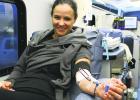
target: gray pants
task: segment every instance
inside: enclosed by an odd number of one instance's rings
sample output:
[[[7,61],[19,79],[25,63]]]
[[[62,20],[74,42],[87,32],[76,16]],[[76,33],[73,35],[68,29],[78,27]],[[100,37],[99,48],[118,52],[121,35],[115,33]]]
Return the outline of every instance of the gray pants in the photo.
[[[80,93],[75,99],[76,100],[100,100],[100,98],[96,97],[94,98],[90,95],[84,93]]]

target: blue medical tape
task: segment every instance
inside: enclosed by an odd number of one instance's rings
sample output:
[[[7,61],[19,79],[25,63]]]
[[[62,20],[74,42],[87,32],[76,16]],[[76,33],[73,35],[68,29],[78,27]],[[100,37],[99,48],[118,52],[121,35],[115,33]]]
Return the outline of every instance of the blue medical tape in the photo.
[[[107,85],[105,87],[105,92],[108,92],[110,87],[111,86]]]

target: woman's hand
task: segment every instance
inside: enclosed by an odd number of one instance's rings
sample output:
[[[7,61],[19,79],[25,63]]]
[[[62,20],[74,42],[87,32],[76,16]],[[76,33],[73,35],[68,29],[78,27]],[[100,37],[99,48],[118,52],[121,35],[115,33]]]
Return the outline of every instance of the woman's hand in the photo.
[[[0,88],[5,89],[3,90],[14,91],[12,88],[12,83],[8,81],[4,81],[0,82]]]
[[[110,81],[110,83],[113,85],[111,85],[109,90],[108,93],[108,94],[112,95],[114,99],[121,100],[122,100],[122,96],[124,92],[125,89],[127,88],[125,84],[122,83],[120,79],[111,78]]]
[[[111,89],[115,91],[119,94],[122,94],[124,90],[128,89],[127,88],[125,84],[123,83],[122,82],[120,79],[112,78],[110,80],[111,84],[115,84],[113,85],[116,89],[113,89],[113,87]]]
[[[104,100],[117,100],[115,99],[119,100],[122,100],[123,91],[127,88],[126,87],[121,81],[121,80],[113,78],[106,80],[106,82],[101,84],[97,87],[96,94],[98,96]],[[105,87],[108,85],[109,86],[109,90],[107,91],[105,91]]]
[[[96,87],[95,96],[99,97],[103,100],[111,100],[109,99],[108,98],[108,97],[105,92],[105,84],[103,83],[101,83]]]

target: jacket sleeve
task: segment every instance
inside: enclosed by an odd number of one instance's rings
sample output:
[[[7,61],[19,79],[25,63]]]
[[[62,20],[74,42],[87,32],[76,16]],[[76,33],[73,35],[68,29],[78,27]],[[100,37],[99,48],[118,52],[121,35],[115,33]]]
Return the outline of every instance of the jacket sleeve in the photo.
[[[14,84],[15,80],[16,79],[22,76],[23,72],[24,74],[26,70],[26,63],[27,53],[28,47],[26,47],[26,48],[20,57],[16,65],[13,69],[13,70],[9,76],[6,80],[7,81],[13,82],[11,83]]]
[[[90,61],[92,53],[90,52],[90,48],[85,46],[82,46],[76,56],[75,61],[77,61],[79,59],[84,57],[85,58],[89,59]]]
[[[78,60],[78,59],[85,58],[89,59],[91,62],[91,57],[92,53],[90,52],[90,48],[86,46],[82,46],[77,54],[75,59],[74,62]],[[76,72],[80,69],[76,67],[75,63],[73,64],[74,66],[73,67],[72,76],[75,76]],[[85,66],[85,70],[86,69],[90,71],[90,66],[89,68],[90,64],[89,66]]]
[[[16,65],[13,70],[9,76],[6,80],[12,82],[13,85],[15,81],[15,79],[16,79],[22,76],[26,71],[26,61],[29,51],[30,46],[34,45],[38,43],[41,37],[40,33],[41,34],[43,34],[44,31],[35,31],[37,32],[33,32],[27,47],[26,48],[20,57]]]

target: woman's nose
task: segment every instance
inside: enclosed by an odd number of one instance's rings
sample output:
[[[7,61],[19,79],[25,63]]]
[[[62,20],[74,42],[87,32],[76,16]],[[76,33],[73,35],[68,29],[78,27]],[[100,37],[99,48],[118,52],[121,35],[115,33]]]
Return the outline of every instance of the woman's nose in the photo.
[[[64,24],[64,20],[60,20],[59,23],[59,25],[63,26]]]

